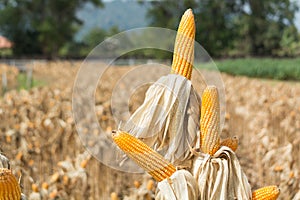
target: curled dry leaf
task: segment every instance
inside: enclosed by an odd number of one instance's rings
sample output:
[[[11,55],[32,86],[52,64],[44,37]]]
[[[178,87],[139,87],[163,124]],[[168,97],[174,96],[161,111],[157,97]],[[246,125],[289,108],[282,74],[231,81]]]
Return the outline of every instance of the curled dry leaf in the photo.
[[[10,169],[10,165],[9,161],[4,155],[0,154],[0,168],[6,168]]]
[[[178,75],[168,75],[161,78],[151,86],[147,91],[144,103],[140,106],[121,129],[130,133],[137,138],[142,139],[148,146],[152,147],[157,151],[163,154],[165,158],[175,165],[180,166],[184,166],[187,168],[191,168],[191,157],[190,146],[193,146],[196,142],[197,130],[199,130],[200,113],[199,106],[200,99],[193,88],[190,81],[183,77]]]
[[[199,189],[200,199],[212,200],[219,199],[251,199],[251,188],[247,178],[234,152],[226,147],[221,147],[214,155],[213,157],[208,154],[200,154],[194,161],[193,175],[197,182]]]

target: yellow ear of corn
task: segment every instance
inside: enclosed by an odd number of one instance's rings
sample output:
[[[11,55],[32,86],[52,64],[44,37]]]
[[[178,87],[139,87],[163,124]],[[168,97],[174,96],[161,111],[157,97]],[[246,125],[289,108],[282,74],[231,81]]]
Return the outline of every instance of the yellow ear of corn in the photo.
[[[216,87],[214,86],[209,86],[204,90],[202,98],[201,114],[200,125],[200,142],[201,148],[203,152],[212,155],[220,148],[220,109],[218,91]]]
[[[141,167],[151,175],[155,180],[160,181],[164,180],[164,179],[169,177],[176,171],[175,167],[160,155],[140,140],[129,134],[125,132],[119,131],[113,132],[112,137],[114,141],[120,148],[122,150]]]
[[[280,193],[280,191],[278,187],[276,186],[268,186],[255,190],[252,194],[252,200],[276,200],[278,197]]]
[[[220,147],[221,146],[226,146],[230,148],[234,151],[236,151],[236,150],[238,147],[238,138],[236,137],[230,137],[232,138],[227,138],[221,141]]]
[[[12,173],[10,169],[4,168],[0,168],[0,199],[3,200],[20,200],[21,198],[21,190],[16,178],[15,177]]]
[[[193,65],[194,59],[194,45],[195,31],[195,27],[194,16],[191,9],[188,9],[184,14],[181,19],[178,30],[175,42],[174,52],[172,65],[172,69],[171,73],[174,73],[179,74],[187,78],[187,79],[191,79]]]

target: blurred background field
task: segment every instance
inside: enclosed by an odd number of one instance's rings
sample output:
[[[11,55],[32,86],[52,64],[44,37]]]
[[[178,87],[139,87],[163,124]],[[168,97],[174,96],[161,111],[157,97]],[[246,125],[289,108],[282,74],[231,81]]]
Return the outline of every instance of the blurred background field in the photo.
[[[108,199],[111,193],[115,192],[122,199],[126,196],[130,199],[135,199],[137,194],[142,199],[149,194],[153,194],[152,189],[147,189],[150,177],[142,175],[126,173],[109,168],[90,156],[83,146],[76,131],[71,108],[71,102],[72,88],[76,73],[80,66],[81,62],[58,61],[60,62],[36,62],[33,68],[33,77],[38,82],[42,80],[44,85],[30,88],[26,90],[22,89],[17,90],[11,89],[4,94],[0,100],[1,110],[0,109],[1,151],[10,158],[14,173],[18,176],[22,175],[21,181],[24,193],[29,196],[37,193],[45,199]],[[300,189],[300,162],[299,158],[300,148],[299,132],[300,128],[300,83],[269,80],[264,80],[242,76],[234,76],[223,73],[222,78],[225,84],[226,92],[226,119],[221,138],[237,135],[240,142],[237,154],[253,188],[254,189],[266,185],[275,184],[280,186],[282,193],[279,199],[292,199]],[[111,112],[111,93],[115,85],[124,74],[136,67],[132,66],[116,66],[110,68],[106,73],[105,80],[99,86],[95,94],[97,115],[101,128],[109,132],[117,127]],[[129,108],[132,113],[143,101],[147,87],[139,90],[134,95],[129,103]],[[201,75],[194,73],[192,81],[197,91],[201,91],[205,86]],[[139,184],[146,184],[139,189],[135,187]],[[109,152],[106,153],[109,158]]]
[[[221,73],[226,92],[226,119],[221,138],[238,135],[240,141],[237,155],[253,189],[272,184],[279,185],[281,192],[280,199],[300,200],[300,34],[300,2],[295,0],[278,1],[274,0],[225,0],[143,1],[126,0],[122,1],[89,0],[45,1],[0,0],[0,33],[5,39],[0,39],[0,151],[10,159],[14,174],[20,178],[23,192],[32,199],[37,196],[47,199],[110,199],[111,192],[121,199],[151,199],[155,189],[155,182],[145,175],[125,173],[107,167],[91,156],[83,146],[76,131],[72,110],[72,91],[75,78],[83,60],[94,47],[110,36],[131,28],[155,26],[176,30],[181,14],[188,8],[193,8],[195,14],[197,31],[196,39],[211,56]],[[135,68],[137,64],[161,62],[171,65],[172,54],[154,49],[142,49],[122,56],[106,73],[95,94],[96,114],[102,129],[109,133],[118,126],[112,114],[111,101],[112,90],[123,75]],[[132,95],[129,102],[129,109],[131,113],[142,103],[147,87],[141,87]],[[199,94],[206,85],[201,75],[194,73],[192,81]],[[194,67],[202,72],[211,73],[211,66],[196,63]],[[116,42],[112,42],[112,51],[118,47]],[[148,74],[155,79],[156,74]],[[139,39],[149,36],[141,35]]]

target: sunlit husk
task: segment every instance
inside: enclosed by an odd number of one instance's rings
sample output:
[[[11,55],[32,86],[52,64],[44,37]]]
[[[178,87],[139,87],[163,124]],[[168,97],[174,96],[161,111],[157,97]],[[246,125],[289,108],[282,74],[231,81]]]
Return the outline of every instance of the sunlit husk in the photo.
[[[178,170],[168,179],[166,179],[158,183],[158,186],[156,192],[155,199],[158,200],[168,200],[172,199],[189,200],[198,200],[199,192],[198,188],[197,183],[191,173],[186,170]]]
[[[198,157],[195,159],[194,164],[193,175],[195,178],[199,187],[200,199],[210,200],[223,199],[243,199],[247,200],[251,199],[251,188],[247,178],[243,171],[235,154],[229,147],[223,146],[212,157],[208,154],[200,153]]]

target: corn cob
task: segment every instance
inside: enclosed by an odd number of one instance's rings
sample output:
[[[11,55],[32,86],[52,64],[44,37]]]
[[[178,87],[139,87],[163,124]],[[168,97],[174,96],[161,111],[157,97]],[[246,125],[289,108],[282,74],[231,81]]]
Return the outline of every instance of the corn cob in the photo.
[[[114,141],[120,148],[122,150],[141,167],[151,175],[155,180],[160,181],[164,180],[164,179],[169,177],[176,171],[175,167],[160,155],[140,140],[129,134],[125,132],[119,131],[113,132],[112,137]]]
[[[278,197],[280,193],[280,191],[278,187],[276,186],[268,186],[255,190],[252,194],[252,200],[276,200]]]
[[[4,168],[0,168],[0,200],[20,200],[21,198],[21,190],[16,178],[15,177],[12,173],[10,169]]]
[[[208,86],[204,91],[202,98],[201,114],[200,125],[200,142],[201,148],[203,152],[212,155],[220,148],[220,109],[218,91],[216,87],[214,86]]]
[[[236,150],[238,147],[238,138],[236,137],[230,137],[232,138],[227,138],[221,141],[220,147],[221,146],[226,146],[230,148],[234,151],[236,151]]]
[[[183,76],[187,78],[187,79],[191,79],[193,65],[194,59],[194,45],[195,31],[195,27],[194,16],[191,9],[188,9],[184,14],[181,19],[179,26],[178,31],[175,42],[174,52],[171,73],[175,73]]]

